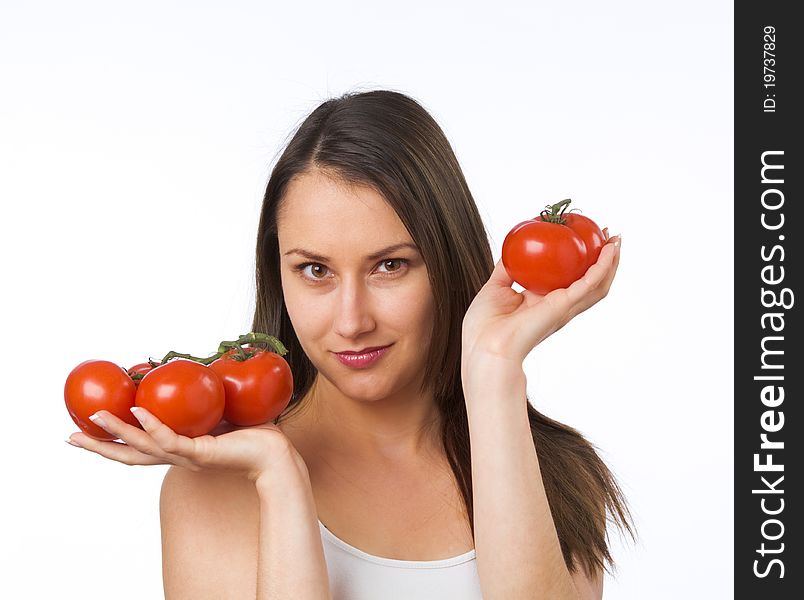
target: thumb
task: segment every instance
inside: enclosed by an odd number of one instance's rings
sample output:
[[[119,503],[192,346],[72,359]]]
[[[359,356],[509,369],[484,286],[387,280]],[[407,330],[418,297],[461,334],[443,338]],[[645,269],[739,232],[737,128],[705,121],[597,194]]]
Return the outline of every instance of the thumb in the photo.
[[[504,266],[501,257],[497,262],[486,285],[495,288],[502,287],[506,287],[510,288],[514,281],[507,272]]]

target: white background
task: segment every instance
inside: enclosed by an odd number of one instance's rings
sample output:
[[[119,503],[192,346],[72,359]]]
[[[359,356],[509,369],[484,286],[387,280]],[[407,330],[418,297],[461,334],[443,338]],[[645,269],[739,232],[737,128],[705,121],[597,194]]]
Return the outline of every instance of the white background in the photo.
[[[639,1],[537,3],[504,1],[491,3],[457,2],[226,2],[5,2],[0,9],[0,244],[2,268],[2,498],[0,558],[4,595],[10,598],[156,598],[162,596],[158,495],[165,467],[128,467],[63,443],[76,429],[63,405],[63,383],[70,370],[86,358],[105,358],[126,366],[173,349],[207,356],[219,342],[249,330],[254,302],[253,256],[261,193],[287,135],[320,101],[346,91],[392,88],[417,98],[447,132],[488,228],[496,260],[508,228],[566,196],[586,214],[623,237],[621,266],[609,296],[534,350],[525,362],[530,398],[542,412],[577,428],[597,445],[630,500],[641,538],[636,546],[611,531],[617,576],[605,578],[605,599],[731,598],[733,594],[733,364],[733,11],[731,2],[690,0],[662,4]]]

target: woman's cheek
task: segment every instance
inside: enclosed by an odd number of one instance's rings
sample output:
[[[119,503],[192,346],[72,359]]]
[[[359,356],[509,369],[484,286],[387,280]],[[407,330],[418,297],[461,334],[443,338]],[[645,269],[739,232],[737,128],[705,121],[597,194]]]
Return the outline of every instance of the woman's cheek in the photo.
[[[429,330],[433,316],[434,306],[431,292],[429,287],[403,288],[395,290],[387,296],[384,306],[388,309],[386,313],[388,323],[393,325],[398,331]]]
[[[286,310],[298,337],[308,338],[315,335],[315,330],[320,327],[325,320],[327,313],[323,302],[317,300],[309,294],[299,294],[295,293],[291,290],[286,290],[285,295]]]

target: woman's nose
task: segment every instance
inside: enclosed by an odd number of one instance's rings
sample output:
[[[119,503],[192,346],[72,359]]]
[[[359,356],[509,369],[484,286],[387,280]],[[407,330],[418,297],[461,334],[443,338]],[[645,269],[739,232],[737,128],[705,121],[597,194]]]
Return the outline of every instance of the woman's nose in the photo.
[[[345,279],[338,291],[338,295],[334,327],[336,333],[345,338],[354,338],[374,329],[375,323],[372,314],[372,309],[370,293],[363,282],[358,282],[353,279]]]

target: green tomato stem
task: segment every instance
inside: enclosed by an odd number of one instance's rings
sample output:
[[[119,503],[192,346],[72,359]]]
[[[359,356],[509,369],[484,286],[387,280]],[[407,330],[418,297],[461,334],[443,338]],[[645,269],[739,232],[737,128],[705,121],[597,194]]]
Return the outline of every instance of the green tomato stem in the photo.
[[[540,214],[542,221],[564,225],[566,220],[564,216],[564,213],[571,201],[569,198],[552,205],[547,205],[545,209]]]
[[[267,334],[254,332],[241,335],[236,341],[225,341],[220,344],[218,351],[223,353],[227,349],[250,343],[266,343],[275,352],[283,357],[288,351],[281,342],[275,337]]]
[[[222,356],[223,354],[232,349],[237,350],[233,357],[235,360],[242,361],[246,360],[251,356],[242,347],[243,344],[265,343],[269,346],[271,350],[283,357],[288,351],[281,342],[275,337],[267,334],[254,332],[250,332],[240,336],[237,340],[221,342],[216,353],[206,358],[196,357],[189,354],[181,353],[173,351],[168,352],[159,364],[164,364],[174,358],[183,358],[194,361],[207,366]],[[149,363],[155,366],[154,362],[149,359]]]
[[[207,366],[219,358],[223,354],[219,352],[207,358],[196,357],[189,354],[180,353],[173,351],[169,351],[162,360],[160,364],[165,364],[173,358],[183,358],[191,360]]]

